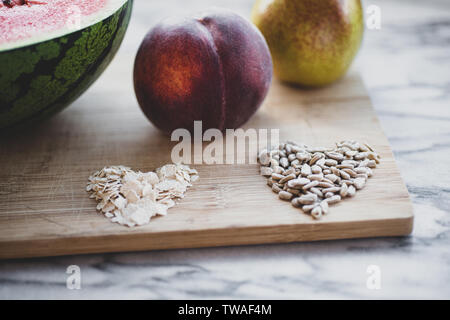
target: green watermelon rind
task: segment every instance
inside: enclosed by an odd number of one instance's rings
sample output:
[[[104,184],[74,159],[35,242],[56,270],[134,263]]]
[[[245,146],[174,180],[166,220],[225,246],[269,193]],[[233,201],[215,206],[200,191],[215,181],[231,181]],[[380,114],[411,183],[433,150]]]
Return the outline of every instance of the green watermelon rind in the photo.
[[[7,51],[0,52],[0,131],[13,128],[22,127],[45,119],[68,106],[80,96],[99,77],[109,64],[118,50],[123,39],[130,19],[133,0],[128,0],[125,4],[109,17],[93,25],[58,38]]]

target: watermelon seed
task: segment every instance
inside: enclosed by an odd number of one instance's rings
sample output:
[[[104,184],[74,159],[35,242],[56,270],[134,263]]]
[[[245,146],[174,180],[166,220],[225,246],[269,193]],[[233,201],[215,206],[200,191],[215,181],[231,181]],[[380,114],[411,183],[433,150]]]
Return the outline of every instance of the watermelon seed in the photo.
[[[39,1],[29,0],[2,0],[2,2],[3,4],[0,3],[0,7],[7,6],[5,7],[11,8],[17,5],[26,5],[29,7],[33,4],[47,4],[47,3]]]

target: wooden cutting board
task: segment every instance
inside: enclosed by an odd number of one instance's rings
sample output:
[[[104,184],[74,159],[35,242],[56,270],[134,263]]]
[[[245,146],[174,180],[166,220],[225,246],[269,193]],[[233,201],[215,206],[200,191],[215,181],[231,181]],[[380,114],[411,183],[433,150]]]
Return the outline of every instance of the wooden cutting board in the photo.
[[[319,90],[303,90],[283,85],[275,81],[264,105],[244,128],[280,128],[280,140],[290,139],[314,146],[332,146],[337,140],[350,139],[368,142],[381,154],[383,160],[366,186],[356,197],[331,207],[331,212],[320,221],[313,221],[311,217],[292,207],[289,202],[281,202],[258,173],[258,165],[208,165],[194,166],[200,172],[200,179],[188,192],[185,198],[164,217],[155,218],[148,225],[132,229],[112,223],[95,210],[96,204],[85,191],[85,185],[90,174],[106,165],[122,164],[137,170],[149,171],[169,162],[172,143],[152,126],[142,114],[136,102],[131,82],[132,55],[123,54],[118,56],[102,77],[91,89],[69,108],[43,125],[17,136],[0,138],[0,258],[48,256],[87,253],[252,244],[405,235],[411,232],[413,221],[412,206],[396,165],[388,142],[382,131],[366,91],[358,74],[353,71],[335,85]]]

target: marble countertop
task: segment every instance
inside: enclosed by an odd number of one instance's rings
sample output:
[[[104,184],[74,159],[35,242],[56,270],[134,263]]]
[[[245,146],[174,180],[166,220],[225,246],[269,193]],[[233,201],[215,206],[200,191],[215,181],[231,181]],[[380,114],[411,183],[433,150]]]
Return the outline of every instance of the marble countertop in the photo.
[[[0,262],[0,299],[166,299],[260,299],[317,299],[426,298],[449,299],[450,295],[450,152],[450,3],[443,1],[364,1],[364,5],[378,5],[381,10],[381,30],[366,30],[363,48],[355,62],[355,67],[359,69],[367,86],[384,130],[391,144],[402,175],[407,185],[414,206],[415,224],[413,233],[410,237],[333,241],[276,245],[268,245],[92,255],[5,261]],[[121,50],[136,50],[127,44],[144,35],[132,33],[134,25],[156,21],[159,17],[187,10],[185,2],[173,0],[157,1],[137,1],[133,21]],[[228,7],[247,16],[252,4],[251,0],[189,1],[189,11],[215,5]],[[81,290],[70,290],[66,287],[67,267],[75,264],[81,269]],[[380,282],[372,282],[374,275]]]

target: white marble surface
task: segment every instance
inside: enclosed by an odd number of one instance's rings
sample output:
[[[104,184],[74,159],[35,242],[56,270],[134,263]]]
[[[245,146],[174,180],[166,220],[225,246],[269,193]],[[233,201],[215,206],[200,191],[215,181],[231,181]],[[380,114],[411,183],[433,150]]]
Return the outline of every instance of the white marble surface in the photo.
[[[402,174],[414,203],[415,225],[412,236],[402,238],[357,240],[218,248],[77,256],[7,261],[0,262],[0,299],[89,299],[94,298],[119,299],[268,298],[334,299],[373,298],[450,298],[450,168],[450,3],[445,1],[364,1],[363,3],[379,5],[382,11],[382,29],[366,31],[364,45],[355,64],[361,71],[384,129],[392,146]],[[226,7],[248,15],[252,0],[138,1],[133,20],[122,51],[133,50],[144,34],[132,31],[144,29],[141,24],[151,24],[161,16],[204,8],[213,4]],[[66,268],[73,264],[81,266],[81,290],[66,289]],[[378,265],[381,271],[381,290],[371,290],[366,287],[368,265]]]

